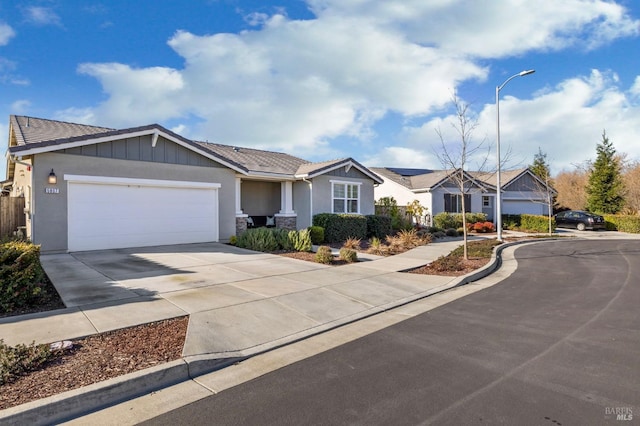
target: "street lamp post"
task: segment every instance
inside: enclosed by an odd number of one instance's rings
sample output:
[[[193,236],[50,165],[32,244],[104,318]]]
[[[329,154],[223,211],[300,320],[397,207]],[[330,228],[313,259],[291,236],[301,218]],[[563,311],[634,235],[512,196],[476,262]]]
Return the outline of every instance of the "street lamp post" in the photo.
[[[500,145],[500,129],[499,106],[499,94],[501,89],[510,81],[515,78],[531,74],[536,71],[532,69],[530,70],[525,70],[510,77],[499,86],[496,87],[496,144],[497,166],[497,171],[496,175],[497,177],[496,200],[496,216],[497,240],[502,241],[502,217],[501,185],[501,168]]]

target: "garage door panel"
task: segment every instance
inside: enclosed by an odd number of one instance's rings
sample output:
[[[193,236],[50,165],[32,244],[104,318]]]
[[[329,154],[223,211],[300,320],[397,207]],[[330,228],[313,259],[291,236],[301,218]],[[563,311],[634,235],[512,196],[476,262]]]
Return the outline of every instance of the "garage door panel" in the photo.
[[[69,239],[68,246],[70,251],[205,242],[218,240],[218,216],[217,189],[211,188],[158,187],[138,185],[97,184],[93,183],[69,182]]]

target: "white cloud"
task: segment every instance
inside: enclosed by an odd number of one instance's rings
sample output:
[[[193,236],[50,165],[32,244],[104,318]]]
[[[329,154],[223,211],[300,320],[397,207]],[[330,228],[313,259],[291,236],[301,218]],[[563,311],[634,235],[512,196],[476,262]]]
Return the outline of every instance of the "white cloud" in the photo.
[[[14,101],[11,105],[11,110],[12,114],[19,114],[21,115],[26,113],[31,105],[31,102],[28,100],[16,100],[18,101]]]
[[[363,163],[370,167],[396,167],[413,168],[436,169],[442,169],[443,167],[434,155],[434,151],[427,151],[419,149],[415,149],[404,147],[392,146],[383,149],[372,156],[363,158]]]
[[[392,0],[381,2],[377,0],[309,0],[313,10],[321,17],[358,16],[390,31],[404,33],[410,41],[422,44],[434,45],[444,50],[486,58],[509,56],[533,50],[561,49],[576,44],[591,48],[621,36],[636,35],[640,32],[639,24],[626,15],[623,6],[604,0],[565,0],[560,2],[546,1],[542,6],[540,2],[514,0],[492,1],[438,0],[434,1],[412,0]]]
[[[532,51],[557,50],[576,45],[589,49],[611,39],[638,34],[638,21],[632,21],[621,6],[604,0],[568,0],[561,2],[546,2],[544,8],[535,2],[510,1],[482,2],[467,0],[388,0],[307,0],[317,19],[291,20],[284,13],[248,15],[256,29],[235,34],[198,35],[179,30],[167,43],[186,63],[182,69],[162,67],[138,68],[116,63],[81,64],[78,72],[98,78],[108,99],[95,107],[62,111],[64,117],[80,116],[113,127],[124,127],[171,120],[172,126],[190,132],[184,136],[224,143],[281,149],[310,158],[316,153],[329,151],[328,141],[341,135],[365,141],[375,136],[375,125],[389,113],[416,121],[438,112],[450,102],[451,94],[462,82],[485,80],[489,71],[485,64],[487,58],[511,57]],[[516,137],[531,146],[531,159],[542,139],[542,148],[553,148],[575,137],[565,120],[576,120],[583,148],[571,151],[571,158],[592,151],[585,149],[586,127],[605,117],[618,122],[608,108],[624,103],[626,94],[619,92],[611,78],[594,75],[587,78],[569,80],[528,102],[505,96],[502,132],[507,143],[524,124],[529,131]],[[406,145],[389,148],[383,158],[404,160],[413,164],[424,160],[418,146],[436,137],[431,120],[419,129],[406,128],[402,141]],[[478,114],[483,124],[477,131],[479,139],[492,135],[491,105]]]
[[[123,127],[164,120],[181,115],[180,101],[173,98],[177,95],[179,97],[184,86],[184,82],[181,75],[178,71],[168,68],[157,67],[140,69],[135,69],[125,65],[115,63],[93,64],[88,63],[79,66],[79,72],[96,77],[101,83],[105,91],[110,94],[109,100],[96,108],[91,115],[96,116],[108,123],[114,122]]]
[[[500,102],[500,126],[502,158],[508,157],[506,168],[522,167],[531,163],[539,148],[548,155],[554,173],[595,158],[595,150],[604,129],[618,152],[628,154],[634,158],[640,158],[640,104],[634,98],[637,94],[637,83],[627,92],[620,88],[616,74],[595,70],[588,76],[572,78],[537,94],[530,101],[508,96],[503,97]],[[404,131],[406,148],[402,151],[402,157],[395,157],[408,162],[412,158],[421,158],[426,153],[441,152],[441,143],[434,129],[441,129],[453,146],[459,139],[448,124],[455,123],[454,116],[433,119],[418,127],[406,127]],[[495,104],[483,105],[478,115],[478,126],[473,133],[472,145],[481,145],[492,149],[489,159],[489,169],[495,168]]]
[[[8,44],[11,39],[15,36],[15,32],[11,26],[5,23],[0,23],[0,46],[3,46]]]
[[[29,7],[25,7],[23,11],[26,21],[32,24],[43,26],[49,25],[58,26],[62,26],[62,22],[60,18],[51,8],[36,6],[31,6]]]

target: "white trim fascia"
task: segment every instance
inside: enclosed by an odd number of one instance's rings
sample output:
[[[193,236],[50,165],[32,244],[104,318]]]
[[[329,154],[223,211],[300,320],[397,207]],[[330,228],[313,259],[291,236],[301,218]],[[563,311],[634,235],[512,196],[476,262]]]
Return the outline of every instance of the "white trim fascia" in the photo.
[[[246,175],[248,173],[240,168],[190,144],[186,143],[179,139],[156,128],[152,128],[128,133],[121,133],[114,135],[93,138],[89,135],[84,139],[76,141],[37,147],[21,150],[10,155],[21,156],[32,155],[79,147],[107,142],[111,142],[123,139],[143,136],[152,135],[152,139],[156,135],[161,136],[179,145],[233,170]]]
[[[73,175],[65,174],[63,179],[71,183],[95,184],[114,185],[127,185],[142,186],[184,188],[207,189],[217,189],[221,188],[221,184],[217,183],[182,181],[147,179],[116,177],[77,175]]]
[[[432,188],[419,188],[417,189],[411,189],[410,191],[414,193],[428,193],[432,192]]]
[[[320,171],[309,174],[293,175],[297,178],[303,179],[306,178],[313,178],[317,176],[320,176],[332,171],[348,165],[355,168],[376,182],[379,182],[380,177],[376,178],[372,177],[372,172],[367,169],[363,169],[351,161],[346,161],[337,164],[329,168],[324,169]],[[379,183],[385,182],[384,181]]]
[[[272,173],[259,172],[251,171],[246,172],[242,172],[243,178],[259,178],[267,180],[288,181],[295,181],[296,177],[290,174]]]
[[[354,181],[336,180],[329,180],[330,183],[335,184],[333,183],[341,184],[345,184],[356,185],[360,186],[363,185],[363,182]]]

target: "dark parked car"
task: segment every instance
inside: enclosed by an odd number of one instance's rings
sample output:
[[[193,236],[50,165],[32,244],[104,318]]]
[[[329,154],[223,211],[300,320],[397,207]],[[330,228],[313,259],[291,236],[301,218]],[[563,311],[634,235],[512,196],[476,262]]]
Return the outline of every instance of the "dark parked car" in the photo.
[[[586,229],[598,230],[599,229],[606,229],[604,218],[602,216],[583,211],[564,211],[555,215],[555,219],[557,227],[564,228],[575,228],[580,231],[584,231]]]

